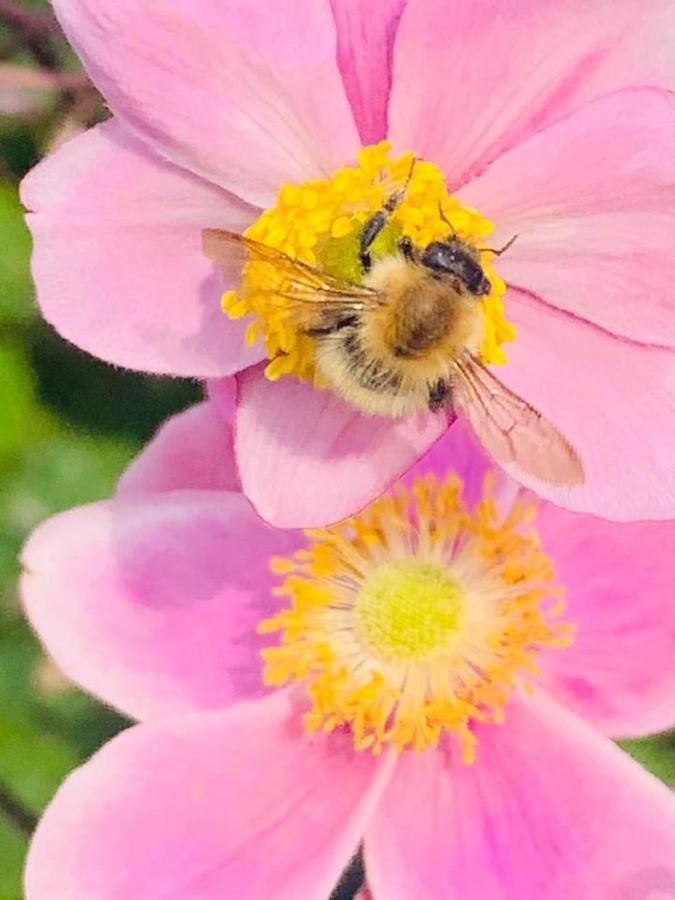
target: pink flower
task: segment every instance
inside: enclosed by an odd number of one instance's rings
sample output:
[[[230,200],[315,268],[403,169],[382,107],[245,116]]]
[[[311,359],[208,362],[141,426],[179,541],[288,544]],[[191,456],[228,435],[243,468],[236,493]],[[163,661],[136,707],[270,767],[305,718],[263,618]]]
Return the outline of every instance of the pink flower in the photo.
[[[35,245],[34,272],[43,313],[66,338],[111,362],[148,371],[214,378],[238,372],[237,459],[244,489],[264,518],[283,527],[334,521],[362,507],[415,462],[448,427],[444,413],[398,420],[365,417],[333,396],[289,377],[271,385],[256,365],[265,351],[245,345],[243,323],[228,320],[218,307],[223,287],[237,288],[240,272],[234,269],[223,283],[201,251],[203,228],[245,229],[273,202],[281,185],[323,177],[354,161],[360,147],[384,139],[440,166],[459,201],[477,208],[497,224],[493,247],[518,233],[518,240],[496,266],[509,285],[505,312],[518,331],[499,376],[556,424],[578,450],[586,470],[586,483],[571,491],[539,485],[545,496],[578,511],[599,513],[613,519],[666,518],[674,515],[675,305],[672,292],[675,224],[675,109],[669,90],[675,83],[671,4],[651,1],[499,0],[275,0],[172,2],[129,0],[54,0],[61,22],[115,116],[38,166],[23,185]]]
[[[488,462],[461,425],[452,430],[453,454],[470,511],[462,512],[453,483],[434,488],[419,479],[426,469],[445,475],[436,452],[408,480],[417,499],[406,505],[383,496],[358,521],[309,536],[265,527],[239,492],[234,469],[221,464],[233,451],[221,396],[171,420],[123,479],[117,498],[60,514],[37,530],[24,552],[23,594],[31,621],[66,674],[142,723],[124,732],[67,779],[45,814],[29,854],[27,900],[160,898],[325,899],[357,846],[362,843],[372,900],[433,900],[440,897],[561,900],[628,896],[650,873],[673,870],[675,798],[607,738],[641,735],[675,722],[673,523],[616,524],[540,503],[533,526],[525,524],[530,497],[502,476],[493,480],[492,501],[480,502]],[[550,557],[567,598],[564,613],[551,582]],[[288,685],[274,690],[262,683],[262,648],[268,682],[287,679]],[[423,604],[413,594],[421,577],[426,584]],[[282,644],[269,635],[277,627],[285,632]]]

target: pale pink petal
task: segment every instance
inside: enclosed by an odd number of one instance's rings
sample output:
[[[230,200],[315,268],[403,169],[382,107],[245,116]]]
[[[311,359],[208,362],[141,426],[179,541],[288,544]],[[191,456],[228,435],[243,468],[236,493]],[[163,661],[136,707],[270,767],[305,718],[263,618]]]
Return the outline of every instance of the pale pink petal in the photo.
[[[620,340],[595,327],[514,290],[508,294],[508,313],[518,329],[518,338],[508,346],[509,363],[495,370],[500,379],[548,417],[574,445],[585,466],[585,483],[574,489],[559,488],[532,480],[528,484],[544,497],[573,510],[592,513],[618,520],[649,518],[658,519],[675,518],[675,431],[671,425],[675,418],[675,352]]]
[[[499,273],[509,284],[534,292],[549,303],[618,334],[641,342],[675,346],[675,300],[672,289],[675,273],[675,105],[671,94],[654,89],[624,90],[593,103],[503,155],[488,171],[458,194],[463,201],[480,209],[500,226],[490,240],[497,248],[515,234],[518,239],[499,262]]]
[[[563,618],[577,627],[574,643],[568,649],[547,651],[540,657],[546,685],[560,700],[613,737],[629,737],[658,731],[675,726],[675,667],[673,660],[675,645],[675,556],[675,521],[620,524],[585,515],[572,514],[550,504],[541,504],[535,526],[555,566],[557,580],[565,588],[566,610]]]
[[[454,188],[481,173],[499,154],[594,98],[626,86],[656,84],[672,87],[675,83],[675,57],[672,52],[672,6],[662,0],[597,0],[591,4],[572,0],[476,0],[409,0],[400,24],[394,54],[394,72],[390,111],[390,136],[401,148],[406,147],[442,166]]]
[[[209,379],[206,383],[206,388],[208,397],[217,407],[221,416],[229,423],[233,424],[236,411],[237,395],[237,391],[236,378]]]
[[[509,503],[520,489],[519,485],[506,475],[486,454],[470,428],[462,418],[458,418],[450,427],[417,462],[404,476],[403,482],[408,485],[413,484],[416,479],[432,472],[441,482],[451,473],[458,475],[463,485],[463,497],[469,505],[475,504],[484,494],[486,476],[491,472],[494,482],[491,488],[497,498],[504,503]]]
[[[198,714],[135,727],[113,740],[88,763],[68,778],[44,815],[30,850],[26,878],[26,900],[132,900],[223,900],[230,897],[240,900],[311,900],[326,900],[358,843],[391,768],[391,757],[377,759],[370,753],[354,754],[348,735],[308,739],[302,732],[300,712],[285,694],[276,694],[264,700],[241,705],[228,711]]]
[[[157,159],[115,121],[110,121],[69,142],[30,173],[22,187],[22,201],[31,212],[27,218],[34,242],[32,267],[41,309],[46,319],[66,338],[109,362],[148,371],[182,375],[208,376],[229,374],[261,358],[260,351],[247,347],[244,340],[245,323],[229,321],[219,306],[224,284],[202,252],[202,228],[209,226],[241,230],[255,218],[256,211],[206,183]]]
[[[654,875],[665,868],[675,875],[675,795],[587,724],[542,695],[533,700],[509,705],[505,725],[478,727],[478,757],[473,766],[465,766],[455,751],[404,755],[366,838],[366,868],[374,900],[525,900],[630,900],[647,899]]]
[[[270,206],[281,183],[323,176],[353,158],[358,148],[358,136],[337,65],[335,24],[328,3],[311,0],[245,0],[181,0],[147,3],[123,0],[55,0],[54,6],[65,31],[113,111],[167,158],[260,206]]]
[[[358,510],[383,491],[393,480],[414,463],[448,426],[445,414],[430,414],[410,419],[393,419],[365,416],[349,407],[329,391],[319,391],[310,384],[288,377],[271,384],[257,367],[238,375],[239,403],[236,424],[236,447],[237,461],[244,491],[263,518],[278,527],[304,527],[335,522]]]
[[[233,427],[222,415],[216,402],[205,401],[169,419],[129,467],[120,480],[117,493],[122,495],[192,489],[197,490],[240,491],[240,484],[234,456]]]
[[[338,62],[362,142],[365,146],[385,139],[387,131],[388,105],[392,74],[392,56],[398,25],[407,0],[330,0],[337,26]]]
[[[241,494],[180,492],[115,499],[62,513],[40,526],[26,545],[22,559],[25,571],[20,587],[28,616],[51,655],[71,679],[133,717],[146,718],[197,709],[221,707],[238,699],[263,694],[259,649],[265,641],[255,632],[259,622],[279,607],[271,596],[273,577],[269,571],[269,558],[290,552],[297,546],[298,536],[268,528],[256,517]]]

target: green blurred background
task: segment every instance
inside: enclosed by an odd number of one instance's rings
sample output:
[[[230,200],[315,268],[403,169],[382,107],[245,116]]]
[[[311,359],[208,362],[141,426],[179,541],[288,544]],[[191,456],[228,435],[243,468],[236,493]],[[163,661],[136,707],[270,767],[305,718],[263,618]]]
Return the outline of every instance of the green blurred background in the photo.
[[[38,522],[60,510],[110,495],[122,470],[165,417],[189,405],[201,395],[199,385],[185,381],[150,378],[106,366],[62,341],[39,319],[29,272],[30,243],[17,195],[19,180],[40,157],[64,139],[106,115],[99,97],[86,81],[42,2],[0,0],[0,900],[21,899],[20,875],[27,842],[34,821],[66,773],[126,724],[123,720],[70,685],[43,654],[23,618],[17,596],[18,554],[26,536]],[[631,753],[662,778],[675,784],[675,741],[671,735],[625,744]]]

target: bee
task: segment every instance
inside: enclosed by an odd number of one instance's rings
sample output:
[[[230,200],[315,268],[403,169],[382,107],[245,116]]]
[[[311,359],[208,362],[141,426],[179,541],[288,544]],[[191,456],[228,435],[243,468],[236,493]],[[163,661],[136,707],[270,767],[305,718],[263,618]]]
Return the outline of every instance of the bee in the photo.
[[[349,281],[234,232],[207,229],[204,233],[205,254],[229,272],[233,263],[256,261],[272,264],[284,277],[283,293],[279,295],[301,332],[313,338],[316,369],[321,381],[352,406],[368,415],[403,417],[426,411],[465,415],[487,452],[498,461],[545,482],[569,486],[584,482],[583,466],[576,452],[558,429],[533,407],[506,387],[481,361],[479,351],[484,328],[480,299],[491,291],[491,285],[481,265],[479,248],[458,237],[448,221],[448,237],[418,248],[407,236],[398,240],[397,252],[373,259],[370,248],[403,198],[405,188],[393,193],[382,208],[366,221],[359,235],[359,257],[363,271],[361,283]],[[516,240],[493,252],[503,253]]]

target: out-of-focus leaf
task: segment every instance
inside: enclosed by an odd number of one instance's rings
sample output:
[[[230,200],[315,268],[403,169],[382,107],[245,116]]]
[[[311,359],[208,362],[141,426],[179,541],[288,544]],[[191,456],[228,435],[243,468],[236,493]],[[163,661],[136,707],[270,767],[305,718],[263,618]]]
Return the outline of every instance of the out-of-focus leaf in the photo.
[[[33,812],[39,812],[47,803],[65,776],[79,761],[77,753],[63,740],[37,727],[20,726],[13,720],[0,713],[0,782],[11,787],[13,793],[25,808]]]
[[[29,264],[31,243],[29,234],[24,222],[22,208],[18,198],[18,190],[15,184],[0,181],[0,235],[2,235],[2,249],[0,253],[0,321],[26,321],[35,315],[32,284],[30,278]]]
[[[619,744],[638,762],[666,783],[675,789],[675,732],[646,738],[628,741],[623,741]]]
[[[16,344],[6,341],[0,343],[0,455],[22,444],[27,437],[38,438],[40,430],[40,421],[44,416],[34,400],[34,377],[22,349]]]

